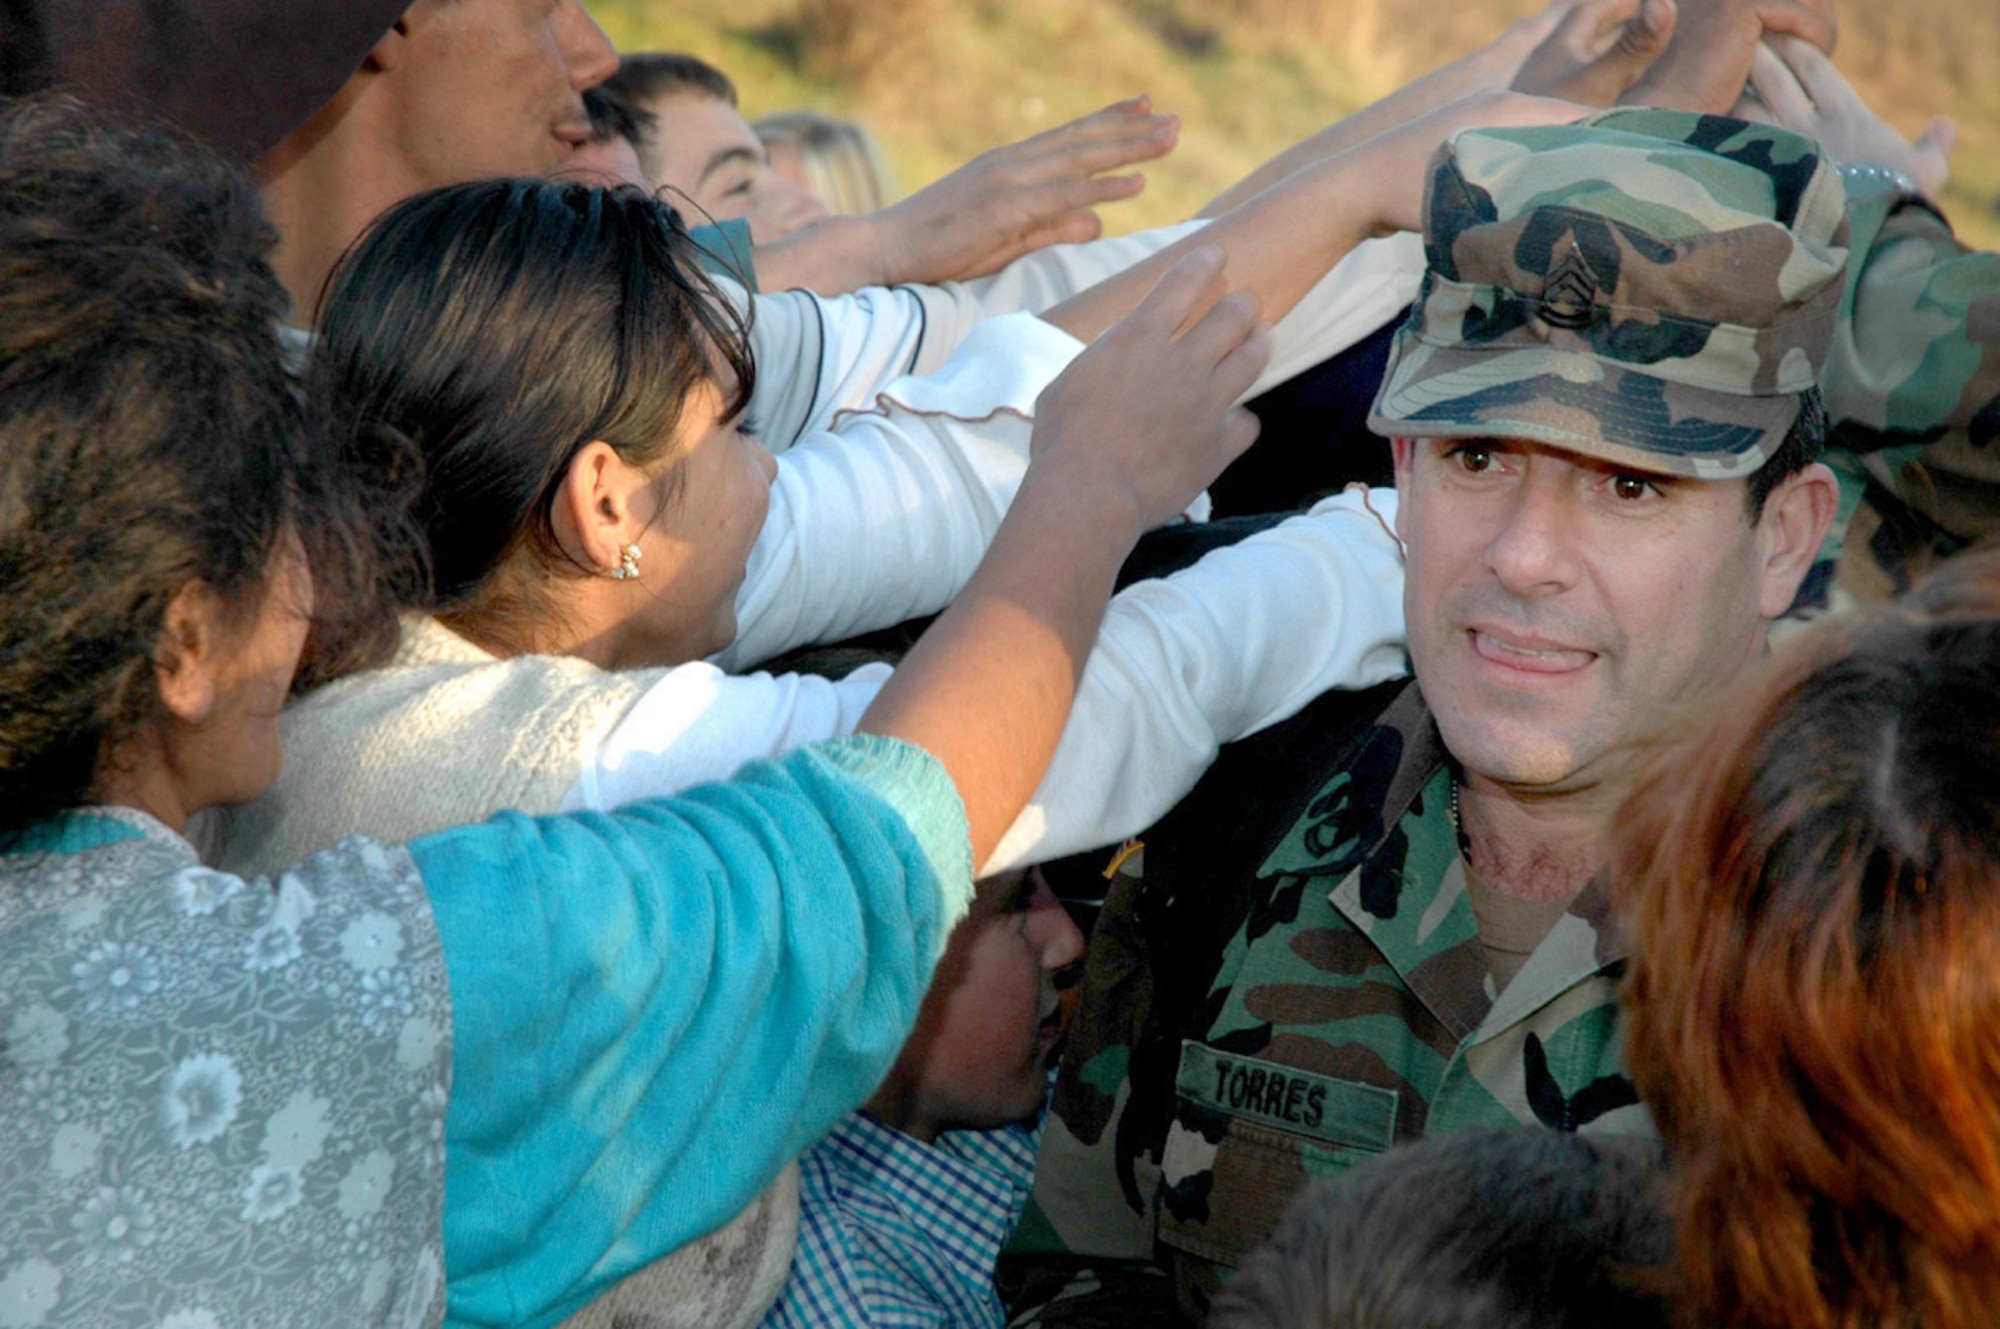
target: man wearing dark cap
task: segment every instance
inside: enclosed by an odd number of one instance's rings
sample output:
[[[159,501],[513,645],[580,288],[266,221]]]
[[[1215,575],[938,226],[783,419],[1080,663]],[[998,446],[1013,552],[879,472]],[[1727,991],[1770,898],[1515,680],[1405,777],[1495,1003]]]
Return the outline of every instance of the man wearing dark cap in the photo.
[[[366,224],[387,207],[423,189],[487,177],[545,175],[557,170],[592,134],[580,94],[609,77],[618,64],[612,45],[578,0],[419,0],[388,19],[328,101],[257,159],[266,201],[282,235],[277,268],[293,295],[298,318],[309,314],[328,269]]]
[[[330,266],[377,213],[421,189],[492,176],[549,174],[591,133],[580,94],[614,72],[618,56],[578,0],[161,0],[29,0],[6,6],[0,91],[17,92],[60,83],[92,102],[156,113],[258,167],[267,206],[282,235],[274,265],[293,297],[293,318],[308,319]]]
[[[1397,340],[1370,426],[1393,439],[1414,677],[1373,721],[1339,731],[1314,711],[1261,737],[1259,763],[1220,770],[1230,821],[1161,826],[1141,872],[1115,890],[1094,938],[1080,1021],[1059,1082],[1031,1205],[1008,1268],[1027,1279],[1017,1324],[1130,1324],[1134,1304],[1199,1317],[1220,1274],[1265,1238],[1297,1189],[1399,1143],[1479,1124],[1644,1135],[1652,1123],[1624,1075],[1615,996],[1625,953],[1604,892],[1605,839],[1645,727],[1759,659],[1833,520],[1837,484],[1816,458],[1827,426],[1815,379],[1831,344],[1847,255],[1842,181],[1812,141],[1786,131],[1717,117],[1630,109],[1562,128],[1466,130],[1439,151],[1427,189],[1424,290]]]

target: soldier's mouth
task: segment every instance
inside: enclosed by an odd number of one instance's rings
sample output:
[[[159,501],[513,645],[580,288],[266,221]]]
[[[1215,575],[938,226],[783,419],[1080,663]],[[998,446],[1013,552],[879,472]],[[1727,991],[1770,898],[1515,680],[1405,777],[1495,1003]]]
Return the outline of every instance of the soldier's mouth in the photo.
[[[1573,672],[1587,666],[1597,658],[1594,652],[1576,649],[1539,636],[1507,634],[1491,630],[1471,629],[1467,634],[1473,651],[1481,658],[1504,668],[1535,674],[1559,674]]]

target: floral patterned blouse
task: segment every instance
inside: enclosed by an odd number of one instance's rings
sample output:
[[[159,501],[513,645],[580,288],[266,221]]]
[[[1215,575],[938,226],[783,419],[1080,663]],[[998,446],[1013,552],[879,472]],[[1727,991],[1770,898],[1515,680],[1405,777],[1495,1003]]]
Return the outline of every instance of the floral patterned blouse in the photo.
[[[274,1325],[433,1327],[443,1320],[442,1173],[452,1034],[446,971],[432,914],[408,853],[353,839],[269,881],[246,881],[202,868],[191,845],[148,816],[124,809],[90,809],[41,826],[0,854],[0,1329],[62,1324],[107,1329],[250,1329]]]

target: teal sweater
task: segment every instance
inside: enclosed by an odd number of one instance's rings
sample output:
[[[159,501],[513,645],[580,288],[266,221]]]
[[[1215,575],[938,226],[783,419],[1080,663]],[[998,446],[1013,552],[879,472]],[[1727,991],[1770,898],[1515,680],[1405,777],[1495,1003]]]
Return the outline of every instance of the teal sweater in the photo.
[[[920,748],[858,736],[745,767],[735,779],[612,813],[530,818],[510,813],[412,843],[443,945],[454,1012],[453,1084],[446,1124],[445,1261],[451,1325],[552,1325],[634,1270],[729,1221],[795,1157],[874,1090],[906,1038],[945,936],[966,905],[973,871],[963,807],[945,771]]]

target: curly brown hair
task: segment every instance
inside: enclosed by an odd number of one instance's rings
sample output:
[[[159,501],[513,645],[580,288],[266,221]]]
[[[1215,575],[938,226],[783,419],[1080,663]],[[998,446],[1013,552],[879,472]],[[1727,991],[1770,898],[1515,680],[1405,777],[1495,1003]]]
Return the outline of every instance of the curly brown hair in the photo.
[[[245,610],[259,603],[272,555],[290,529],[304,542],[324,606],[337,616],[370,581],[367,524],[331,472],[317,464],[277,330],[288,301],[266,258],[276,239],[254,188],[238,168],[160,125],[109,120],[64,98],[44,96],[0,104],[0,832],[13,831],[88,799],[102,751],[157,712],[153,659],[169,602],[197,579]]]
[[[1775,1329],[1968,1329],[2000,1323],[2000,619],[1964,612],[1978,597],[1949,595],[1950,615],[1891,610],[1803,637],[1702,724],[1662,748],[1622,813],[1614,870],[1636,949],[1626,992],[1632,1072],[1677,1161],[1680,1228],[1676,1277],[1687,1323]]]

